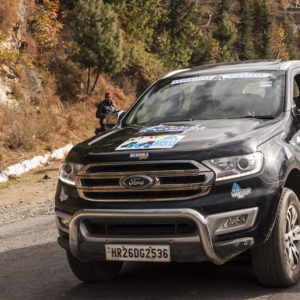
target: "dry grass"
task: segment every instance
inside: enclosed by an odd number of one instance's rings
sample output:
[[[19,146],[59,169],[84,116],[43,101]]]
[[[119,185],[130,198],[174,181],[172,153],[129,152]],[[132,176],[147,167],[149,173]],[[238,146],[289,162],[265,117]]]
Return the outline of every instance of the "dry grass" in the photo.
[[[55,118],[50,115],[44,115],[39,112],[39,113],[22,109],[16,109],[12,110],[9,110],[4,118],[2,126],[4,135],[4,142],[6,147],[11,150],[17,150],[32,151],[36,150],[40,142],[49,142],[52,133],[55,132],[56,127]]]
[[[98,85],[93,96],[84,101],[67,101],[61,102],[59,98],[55,93],[55,82],[51,79],[43,83],[43,92],[39,95],[26,95],[27,87],[26,77],[21,70],[17,70],[19,83],[12,87],[14,96],[19,100],[20,105],[16,108],[10,108],[5,105],[0,106],[0,153],[2,153],[2,165],[0,165],[0,169],[12,164],[31,157],[60,147],[70,142],[74,144],[94,135],[95,128],[99,127],[99,122],[95,116],[97,104],[104,98],[104,94],[106,90],[110,90],[113,94],[114,101],[118,109],[126,110],[134,100],[134,95],[133,88],[129,86],[132,90],[131,96],[127,96],[120,88],[107,78],[101,77]]]
[[[7,36],[7,30],[16,22],[17,16],[16,0],[0,0],[0,29],[1,27],[0,36],[0,41],[6,38]]]
[[[93,96],[87,99],[85,92],[86,88],[87,72],[81,70],[78,66],[67,59],[64,47],[59,47],[54,51],[42,51],[38,42],[32,35],[30,31],[31,22],[28,22],[28,31],[22,33],[21,41],[24,45],[17,59],[17,64],[12,66],[18,80],[8,83],[14,97],[19,103],[18,107],[13,108],[0,104],[0,170],[10,165],[43,153],[63,146],[67,143],[75,144],[94,135],[95,128],[99,127],[99,121],[95,116],[97,104],[104,99],[105,91],[110,90],[113,94],[113,98],[118,110],[127,110],[135,98],[136,92],[135,83],[128,79],[112,80],[104,76],[100,78]],[[20,33],[17,21],[17,0],[0,0],[0,41],[6,39],[8,35]],[[35,0],[26,0],[25,8],[27,17],[35,14]],[[37,84],[32,82],[32,71],[38,72],[42,78],[42,82]],[[41,86],[40,91],[35,85]]]

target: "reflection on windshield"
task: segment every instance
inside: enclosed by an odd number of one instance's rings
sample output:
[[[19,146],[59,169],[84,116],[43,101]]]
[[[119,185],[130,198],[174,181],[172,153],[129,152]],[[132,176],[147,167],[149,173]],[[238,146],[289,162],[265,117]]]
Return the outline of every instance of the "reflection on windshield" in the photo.
[[[192,120],[207,120],[216,119],[239,118],[262,116],[267,119],[277,115],[282,109],[283,105],[282,96],[284,80],[282,75],[269,72],[265,73],[244,73],[201,76],[174,80],[170,79],[166,79],[158,82],[138,101],[125,119],[125,124],[154,124],[168,122],[176,122]]]

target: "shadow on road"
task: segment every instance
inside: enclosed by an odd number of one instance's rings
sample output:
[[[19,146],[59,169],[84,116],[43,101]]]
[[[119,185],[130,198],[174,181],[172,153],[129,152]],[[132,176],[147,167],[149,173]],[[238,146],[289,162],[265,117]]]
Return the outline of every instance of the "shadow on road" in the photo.
[[[299,299],[300,285],[287,289],[272,289],[263,287],[258,284],[252,272],[250,261],[234,261],[221,266],[216,266],[210,263],[192,264],[181,264],[177,263],[165,264],[135,263],[126,263],[119,278],[113,281],[100,284],[83,284],[74,277],[70,270],[63,250],[55,243],[48,244],[0,253],[0,299],[15,299],[21,297],[25,299],[223,299],[247,299],[251,298],[270,299]]]

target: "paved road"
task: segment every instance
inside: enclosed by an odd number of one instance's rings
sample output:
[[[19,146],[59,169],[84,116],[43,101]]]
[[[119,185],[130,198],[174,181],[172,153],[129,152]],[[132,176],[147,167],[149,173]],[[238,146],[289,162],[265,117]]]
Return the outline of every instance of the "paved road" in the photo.
[[[260,286],[256,281],[252,272],[250,262],[244,261],[227,263],[223,266],[217,266],[208,263],[196,264],[144,264],[130,263],[125,265],[119,278],[111,282],[100,284],[83,284],[74,277],[69,268],[63,250],[55,243],[56,233],[53,216],[39,216],[0,227],[0,299],[78,299],[265,299],[300,299],[300,284],[288,289],[271,289]]]

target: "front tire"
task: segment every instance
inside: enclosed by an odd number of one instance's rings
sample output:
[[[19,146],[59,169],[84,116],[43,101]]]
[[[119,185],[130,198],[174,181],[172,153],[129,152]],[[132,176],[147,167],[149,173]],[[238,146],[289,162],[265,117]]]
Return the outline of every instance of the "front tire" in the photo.
[[[82,262],[79,260],[68,251],[67,252],[67,256],[69,264],[75,276],[80,280],[84,282],[99,282],[108,281],[118,276],[118,275],[121,270],[123,262],[92,261],[88,262]]]
[[[298,198],[294,192],[288,188],[284,188],[280,199],[277,217],[274,226],[273,230],[269,239],[265,244],[256,247],[251,250],[251,255],[254,272],[260,283],[267,286],[278,287],[285,287],[290,286],[296,283],[300,275],[300,206]]]

